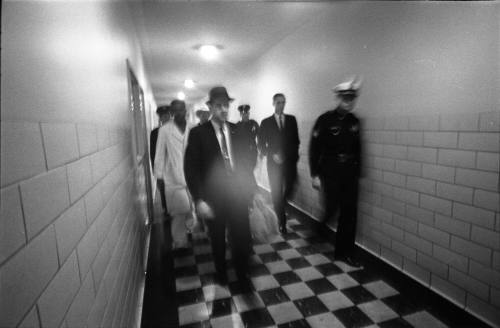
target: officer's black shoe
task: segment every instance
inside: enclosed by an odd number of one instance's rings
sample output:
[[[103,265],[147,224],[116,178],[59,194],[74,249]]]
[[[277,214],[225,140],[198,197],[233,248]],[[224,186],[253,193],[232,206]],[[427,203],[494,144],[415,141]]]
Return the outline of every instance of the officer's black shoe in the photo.
[[[216,274],[216,283],[217,283],[222,286],[228,284],[228,278],[226,274]]]
[[[283,234],[287,234],[288,232],[286,226],[287,225],[281,225],[279,228],[280,233]]]

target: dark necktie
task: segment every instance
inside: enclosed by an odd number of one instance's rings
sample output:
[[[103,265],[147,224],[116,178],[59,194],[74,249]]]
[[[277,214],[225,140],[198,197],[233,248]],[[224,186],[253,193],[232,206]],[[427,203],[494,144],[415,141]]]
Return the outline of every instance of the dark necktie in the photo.
[[[221,145],[222,153],[224,160],[226,168],[226,169],[231,170],[232,170],[230,160],[228,149],[226,141],[226,138],[222,127],[220,128],[221,138]]]

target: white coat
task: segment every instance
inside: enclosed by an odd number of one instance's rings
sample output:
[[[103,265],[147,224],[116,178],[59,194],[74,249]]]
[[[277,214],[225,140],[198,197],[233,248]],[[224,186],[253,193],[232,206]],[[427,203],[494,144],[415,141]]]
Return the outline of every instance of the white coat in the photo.
[[[172,119],[159,129],[156,149],[155,164],[155,169],[154,174],[157,179],[163,179],[165,186],[165,192],[167,203],[167,208],[170,215],[181,214],[187,214],[191,212],[192,208],[190,197],[188,193],[184,172],[184,156],[188,137],[191,126],[188,124],[183,134]]]

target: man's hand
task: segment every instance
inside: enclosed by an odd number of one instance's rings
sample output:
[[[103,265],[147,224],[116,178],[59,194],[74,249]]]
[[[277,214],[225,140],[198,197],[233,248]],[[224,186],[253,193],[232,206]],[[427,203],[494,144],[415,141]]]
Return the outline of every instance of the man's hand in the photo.
[[[214,219],[215,216],[212,209],[211,208],[205,201],[198,201],[196,204],[196,212],[198,217],[202,219]]]
[[[312,187],[315,189],[320,190],[321,188],[321,181],[319,177],[318,176],[314,176],[313,178],[312,176]]]
[[[274,162],[278,164],[282,164],[283,162],[283,158],[281,154],[277,153],[278,154],[273,154],[273,156],[272,157]]]

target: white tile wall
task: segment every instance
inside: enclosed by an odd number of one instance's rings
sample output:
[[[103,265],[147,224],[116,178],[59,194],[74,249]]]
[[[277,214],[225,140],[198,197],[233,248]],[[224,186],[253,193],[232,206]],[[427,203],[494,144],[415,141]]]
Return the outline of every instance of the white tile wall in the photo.
[[[2,233],[0,241],[0,327],[86,327],[88,316],[90,326],[101,327],[113,323],[116,327],[129,325],[130,314],[135,312],[137,299],[136,286],[140,263],[138,250],[142,235],[136,232],[142,225],[135,223],[137,212],[130,212],[133,196],[133,172],[128,139],[131,135],[113,127],[103,126],[97,128],[94,124],[10,122],[2,121],[2,176],[0,229]],[[111,279],[107,285],[100,283],[103,275]],[[108,295],[115,295],[114,304],[108,303]],[[101,322],[104,311],[108,313],[107,322]],[[116,247],[118,240],[124,240],[121,248]],[[97,282],[94,278],[92,267],[97,274]],[[104,254],[98,260],[96,254]],[[97,223],[96,217],[102,217]],[[121,217],[114,222],[114,217]],[[113,248],[115,252],[111,259]]]
[[[500,110],[496,111],[489,112],[481,113],[480,114],[480,131],[500,132]]]
[[[20,194],[18,185],[15,185],[8,188],[1,189],[0,204],[0,264],[8,257],[26,243],[26,238],[24,226],[23,216],[20,199]]]
[[[478,152],[477,154],[477,164],[476,168],[482,170],[497,172],[500,170],[500,153]]]
[[[88,274],[82,284],[75,298],[70,307],[66,316],[66,320],[70,328],[77,327],[81,327],[85,326],[86,320],[92,306],[93,302],[95,298],[95,294],[93,286],[92,274]]]
[[[54,223],[55,227],[59,257],[60,263],[64,262],[74,249],[81,238],[87,230],[84,204],[83,200],[81,200],[75,204],[63,213]]]
[[[46,167],[40,127],[38,123],[24,122],[7,122],[1,121],[1,148],[2,152],[0,168],[1,172],[0,180],[2,187],[17,181],[28,178],[45,171]]]
[[[78,141],[80,156],[84,156],[96,152],[98,148],[97,141],[97,136],[96,127],[91,124],[77,124],[77,129]]]
[[[497,173],[474,170],[462,169],[457,169],[456,178],[455,183],[478,188],[497,192],[499,184],[498,182],[499,176],[498,171]]]
[[[18,327],[19,328],[39,328],[40,326],[36,306],[34,306],[30,311],[27,316],[26,316]]]
[[[475,207],[458,203],[453,203],[453,217],[477,225],[482,226],[486,228],[493,229],[495,222],[495,213],[491,211],[485,210]]]
[[[66,171],[65,167],[61,167],[31,179],[21,182],[21,189],[22,201],[24,212],[28,238],[30,239],[51,222],[65,209],[69,206],[69,195]]]
[[[486,247],[462,238],[454,236],[451,236],[451,249],[459,253],[467,256],[475,260],[485,264],[490,265],[491,263],[491,255],[492,251]]]
[[[471,168],[475,168],[476,164],[476,153],[473,151],[456,150],[448,149],[439,149],[438,158],[438,163],[442,165],[450,166],[454,167]]]
[[[435,180],[437,181],[452,182],[454,181],[455,173],[455,169],[454,167],[438,165],[428,164],[423,164],[422,171],[422,177]]]
[[[464,132],[459,134],[459,142],[458,147],[464,149],[485,151],[498,152],[500,148],[500,134],[496,133],[468,133]]]
[[[454,303],[459,305],[461,307],[465,307],[466,294],[465,290],[455,284],[451,283],[447,280],[440,277],[436,275],[431,275],[431,288],[435,290],[442,295],[443,295]]]
[[[424,132],[424,146],[428,147],[445,148],[456,148],[458,141],[458,133],[454,132]]]
[[[0,268],[0,284],[2,288],[0,295],[0,327],[13,327],[17,325],[36,301],[43,290],[52,279],[58,268],[55,232],[52,226],[50,226],[34,239],[24,248]]]
[[[71,203],[73,203],[88,191],[91,186],[93,181],[91,172],[90,161],[88,157],[84,158],[67,165],[67,171],[69,187],[69,191],[70,199]]]
[[[41,323],[43,327],[57,327],[61,324],[66,312],[70,305],[80,286],[80,282],[76,253],[74,252],[62,266],[56,275],[37,302],[39,309]]]
[[[462,113],[460,114],[442,114],[440,117],[440,131],[477,131],[479,123],[479,114],[475,113]]]
[[[42,123],[41,125],[46,157],[48,168],[52,169],[76,159],[79,158],[78,143],[75,124],[57,123]]]
[[[478,280],[471,277],[466,274],[452,268],[450,270],[450,281],[451,281],[460,286],[470,293],[486,301],[488,300],[488,296],[489,290],[487,285]]]
[[[435,244],[433,247],[433,257],[447,264],[451,267],[455,268],[460,271],[464,273],[468,271],[468,265],[469,261],[467,257],[452,251],[450,251],[448,247],[443,247]]]

